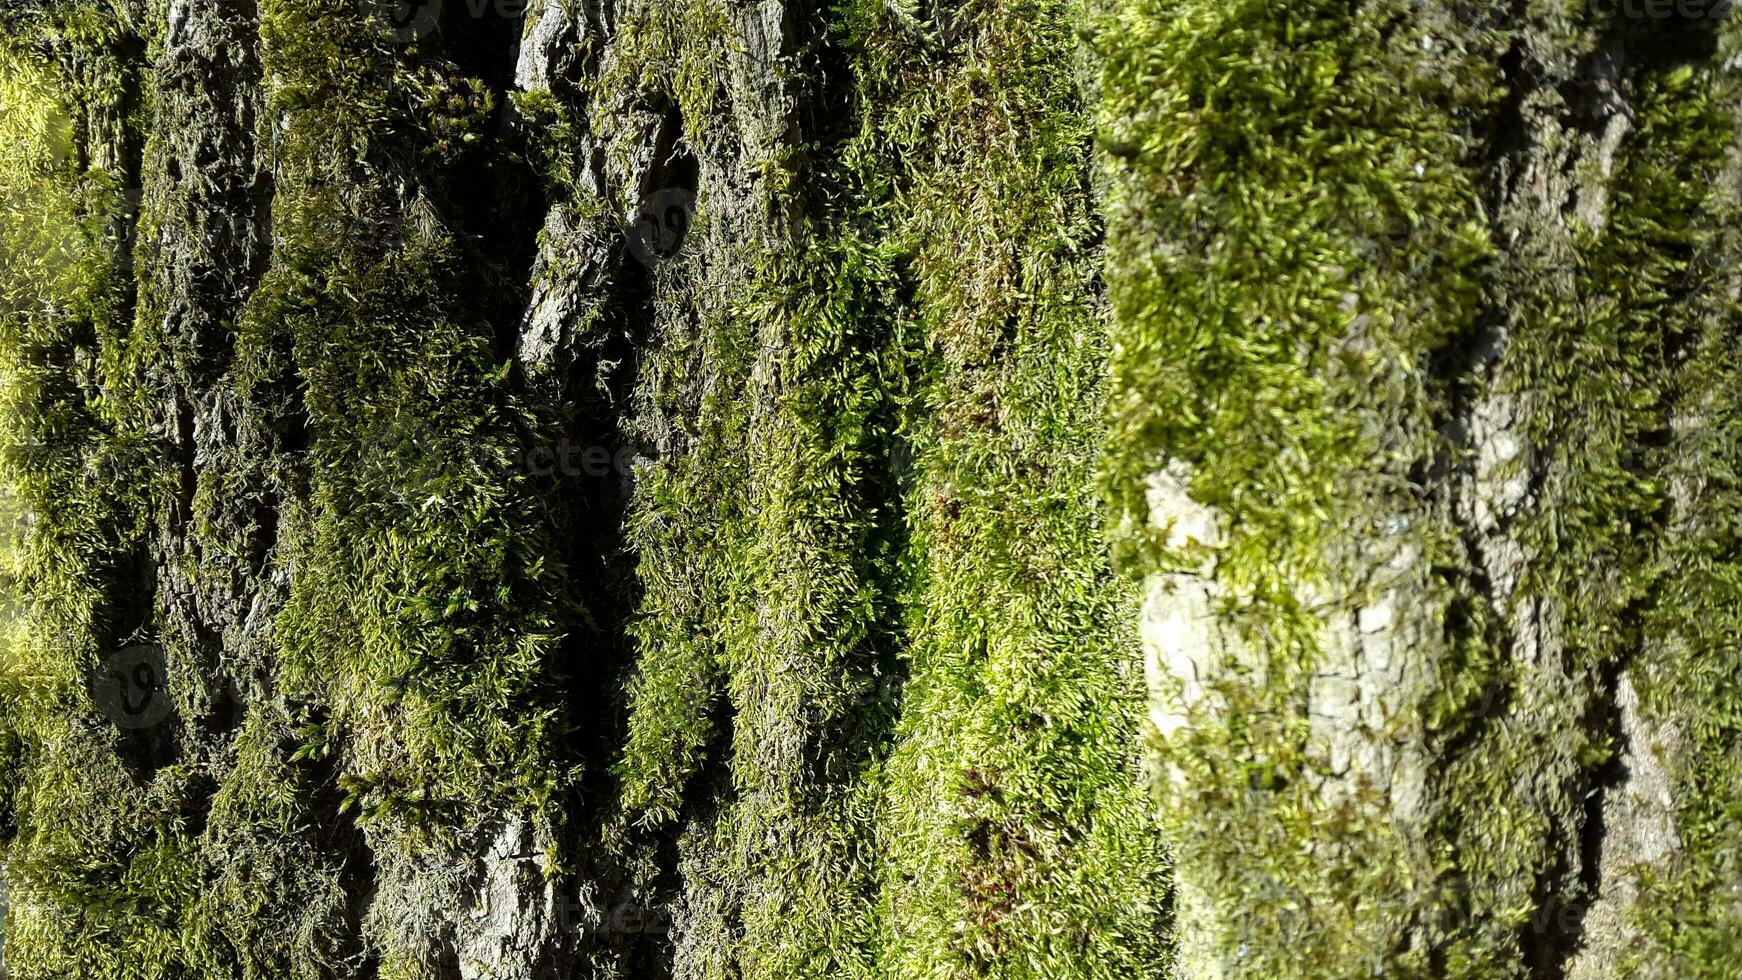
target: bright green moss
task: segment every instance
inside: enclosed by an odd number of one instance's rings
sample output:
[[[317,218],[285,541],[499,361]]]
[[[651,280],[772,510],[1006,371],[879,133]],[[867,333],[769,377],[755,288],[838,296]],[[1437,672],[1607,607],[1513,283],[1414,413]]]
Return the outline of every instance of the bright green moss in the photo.
[[[1647,719],[1663,742],[1645,748],[1665,760],[1671,777],[1678,853],[1667,867],[1646,872],[1647,886],[1635,912],[1650,941],[1626,966],[1645,975],[1664,963],[1679,977],[1727,976],[1742,957],[1742,918],[1732,897],[1739,879],[1732,860],[1742,825],[1742,696],[1735,677],[1737,552],[1735,443],[1742,426],[1735,398],[1738,357],[1733,295],[1736,202],[1724,186],[1732,169],[1734,83],[1713,67],[1670,67],[1642,89],[1639,132],[1616,190],[1615,229],[1600,269],[1610,271],[1611,317],[1662,338],[1663,456],[1652,486],[1666,531],[1652,557],[1649,582],[1653,587],[1641,620],[1642,645],[1631,666]],[[1735,31],[1725,31],[1719,49],[1734,50]]]
[[[1399,38],[1386,45],[1376,32],[1380,14],[1356,15],[1343,7],[1256,3],[1189,8],[1177,17],[1140,3],[1119,8],[1103,22],[1103,147],[1116,164],[1111,285],[1121,324],[1116,355],[1114,487],[1126,514],[1143,515],[1143,478],[1174,455],[1193,463],[1214,452],[1197,493],[1208,503],[1236,506],[1229,518],[1255,541],[1287,540],[1289,553],[1273,565],[1307,573],[1322,549],[1312,530],[1341,493],[1335,479],[1363,463],[1371,449],[1342,395],[1394,417],[1423,409],[1401,367],[1467,327],[1478,284],[1472,269],[1488,251],[1469,179],[1458,167],[1472,140],[1450,113],[1482,110],[1486,83],[1475,65],[1412,58]],[[1335,345],[1359,317],[1370,344],[1358,351]],[[1263,589],[1287,580],[1238,570]],[[1416,456],[1426,448],[1418,443],[1397,448]]]
[[[531,804],[542,817],[566,776],[552,761],[558,731],[549,669],[566,603],[540,511],[516,466],[520,417],[506,385],[507,365],[496,359],[490,327],[457,291],[470,262],[440,213],[397,226],[384,219],[407,207],[389,194],[400,147],[378,144],[377,129],[403,126],[410,146],[461,148],[473,128],[456,119],[421,129],[415,125],[429,100],[392,101],[398,82],[423,78],[419,64],[397,62],[379,23],[342,4],[266,4],[263,21],[271,107],[286,118],[274,222],[281,244],[242,330],[266,340],[285,335],[302,377],[310,433],[309,504],[286,545],[298,555],[291,596],[277,628],[286,655],[283,680],[292,695],[332,707],[331,723],[353,740],[345,761],[366,822],[391,817],[404,840],[469,827],[465,805],[494,810],[512,801]]]
[[[1498,967],[1486,944],[1505,944],[1509,925],[1479,926],[1499,909],[1443,910],[1435,842],[1388,816],[1389,799],[1361,794],[1328,803],[1316,788],[1324,777],[1305,711],[1326,625],[1364,605],[1370,570],[1351,543],[1404,533],[1423,559],[1447,569],[1411,601],[1441,612],[1459,603],[1461,548],[1444,518],[1412,488],[1422,470],[1454,451],[1438,429],[1452,393],[1432,372],[1436,356],[1474,341],[1490,247],[1473,174],[1482,118],[1493,100],[1493,70],[1442,25],[1372,7],[1255,3],[1168,7],[1141,3],[1113,5],[1100,22],[1102,143],[1111,172],[1109,279],[1115,318],[1110,478],[1126,552],[1140,571],[1198,567],[1195,556],[1167,552],[1148,512],[1144,481],[1170,460],[1189,466],[1191,496],[1221,513],[1227,538],[1216,550],[1214,584],[1226,600],[1222,628],[1250,650],[1249,675],[1232,674],[1211,685],[1224,707],[1200,715],[1160,751],[1180,781],[1167,781],[1163,809],[1185,879],[1206,901],[1199,954],[1242,976],[1474,975]],[[1455,692],[1476,687],[1458,674],[1493,660],[1482,635],[1449,633],[1397,654],[1449,668],[1430,688]],[[1409,718],[1398,718],[1396,738],[1409,738]]]
[[[888,235],[911,250],[904,266],[912,297],[895,315],[913,317],[916,336],[904,343],[913,390],[902,418],[903,451],[913,461],[902,499],[910,541],[903,712],[884,774],[888,804],[880,829],[883,974],[1030,977],[1109,977],[1159,974],[1167,962],[1167,873],[1157,829],[1137,791],[1133,746],[1143,703],[1134,657],[1135,597],[1104,572],[1103,520],[1092,481],[1104,391],[1105,328],[1096,305],[1098,228],[1088,190],[1088,125],[1080,98],[1071,4],[1012,3],[938,12],[922,32],[882,5],[857,5],[848,17],[865,125],[847,156],[867,202],[888,217]]]
[[[1264,4],[1174,8],[1122,3],[1102,19],[1103,142],[1113,178],[1109,275],[1117,321],[1111,482],[1136,569],[1196,568],[1196,556],[1166,553],[1147,512],[1143,481],[1171,459],[1190,464],[1193,496],[1223,513],[1230,537],[1216,556],[1215,583],[1238,604],[1221,617],[1256,653],[1263,687],[1226,686],[1224,707],[1161,750],[1184,777],[1164,806],[1186,880],[1210,894],[1214,957],[1227,969],[1285,975],[1522,975],[1567,955],[1541,923],[1593,900],[1580,881],[1581,841],[1618,735],[1607,712],[1620,671],[1689,679],[1677,698],[1710,754],[1686,771],[1713,772],[1732,737],[1723,726],[1727,693],[1697,678],[1711,642],[1677,636],[1654,591],[1667,586],[1678,610],[1699,610],[1699,591],[1726,578],[1685,535],[1654,557],[1673,503],[1723,440],[1721,409],[1706,423],[1722,340],[1705,237],[1727,211],[1711,197],[1731,128],[1701,87],[1712,85],[1704,67],[1676,67],[1697,31],[1621,31],[1638,122],[1616,155],[1605,227],[1585,227],[1583,216],[1607,174],[1585,173],[1561,224],[1546,221],[1526,185],[1479,204],[1480,139],[1519,120],[1493,111],[1496,80],[1474,52],[1504,41],[1424,21],[1376,33],[1383,12]],[[1326,559],[1341,533],[1370,538],[1376,513],[1427,519],[1421,546],[1434,562],[1446,634],[1409,652],[1432,664],[1419,737],[1445,761],[1431,823],[1402,837],[1356,812],[1340,817],[1300,791],[1313,772],[1295,699],[1317,659],[1318,620],[1335,614],[1300,604],[1303,587],[1321,597],[1349,571]],[[1516,589],[1486,580],[1479,536],[1461,544],[1434,503],[1435,459],[1466,465],[1436,430],[1461,398],[1514,404],[1529,458],[1508,474],[1529,486],[1522,513],[1502,515],[1503,531],[1523,547]],[[1677,973],[1725,969],[1734,919],[1689,908],[1690,891],[1646,914],[1657,934],[1683,943]],[[1688,774],[1683,809],[1697,841],[1734,831],[1713,782]],[[1571,111],[1521,70],[1507,78],[1530,113]],[[1491,139],[1533,153],[1532,137],[1501,129]],[[1495,366],[1480,361],[1481,325],[1499,342]],[[1578,20],[1541,28],[1580,44]],[[1663,446],[1690,439],[1667,475]],[[1722,541],[1722,521],[1682,516]],[[1429,510],[1410,501],[1411,483],[1424,486]],[[1686,866],[1712,868],[1710,852]]]
[[[140,958],[174,970],[180,910],[189,894],[188,836],[177,824],[171,791],[139,787],[122,768],[115,731],[101,720],[82,682],[127,625],[117,621],[111,595],[143,533],[138,517],[150,480],[114,480],[138,426],[98,395],[116,379],[105,376],[130,285],[119,271],[113,231],[126,178],[114,149],[137,121],[115,117],[110,131],[72,125],[74,114],[87,98],[122,106],[132,70],[112,54],[126,31],[110,16],[86,5],[63,4],[8,22],[0,44],[0,140],[6,147],[0,173],[0,472],[9,509],[23,519],[8,532],[6,585],[21,605],[0,656],[11,758],[7,861],[12,908],[6,924],[8,948],[34,954],[7,964],[15,977],[121,974],[116,965]]]
[[[1122,976],[1155,974],[1165,961],[1165,875],[1158,838],[1137,792],[1131,745],[1142,700],[1128,654],[1131,596],[1104,577],[1090,462],[1103,349],[1093,305],[1094,240],[1068,8],[1047,4],[961,12],[936,28],[954,39],[940,48],[880,5],[846,8],[834,37],[849,74],[798,80],[814,88],[841,83],[855,115],[836,145],[822,138],[768,170],[768,189],[804,188],[804,237],[756,263],[752,281],[703,324],[697,345],[663,344],[649,389],[678,392],[699,375],[749,382],[710,384],[703,402],[668,406],[689,432],[685,452],[650,471],[632,528],[646,591],[628,751],[619,767],[628,818],[654,828],[680,815],[673,802],[685,780],[702,779],[724,807],[710,829],[685,837],[686,903],[701,917],[680,946],[708,976]],[[678,94],[692,145],[715,145],[715,122]],[[738,260],[702,241],[696,262]]]
[[[703,147],[724,138],[729,131],[723,124],[725,79],[730,78],[728,54],[721,42],[744,44],[730,18],[728,5],[720,0],[681,0],[671,3],[644,3],[629,5],[613,39],[613,60],[597,78],[595,92],[603,97],[670,99],[685,121],[684,139]]]

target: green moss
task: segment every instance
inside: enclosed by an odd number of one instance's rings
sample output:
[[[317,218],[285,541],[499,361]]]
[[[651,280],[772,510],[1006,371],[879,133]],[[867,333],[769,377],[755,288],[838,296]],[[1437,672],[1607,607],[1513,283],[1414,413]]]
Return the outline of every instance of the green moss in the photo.
[[[83,684],[121,630],[112,597],[142,536],[141,512],[150,481],[114,481],[114,466],[137,437],[137,421],[122,415],[100,395],[119,379],[107,375],[130,285],[118,269],[115,229],[126,174],[99,168],[138,121],[115,117],[106,131],[76,113],[90,100],[121,106],[135,70],[115,56],[127,33],[114,16],[90,4],[59,4],[9,17],[0,41],[0,138],[7,146],[0,171],[0,343],[0,474],[8,507],[23,520],[7,534],[6,585],[21,606],[0,655],[11,758],[7,861],[12,908],[6,924],[8,949],[31,949],[33,957],[8,960],[13,975],[23,977],[120,973],[116,965],[137,957],[174,969],[178,911],[189,894],[187,835],[176,824],[170,793],[139,788],[122,769],[115,731],[102,721]]]
[[[542,817],[567,776],[553,761],[558,736],[551,661],[567,610],[560,569],[550,561],[549,526],[515,466],[523,415],[514,404],[489,324],[458,289],[470,261],[441,214],[397,228],[380,219],[408,208],[389,193],[402,145],[449,155],[461,151],[477,127],[459,118],[424,119],[433,98],[445,109],[452,100],[438,93],[394,102],[400,81],[424,77],[416,66],[395,62],[379,24],[341,4],[283,3],[262,9],[271,108],[285,117],[275,209],[276,259],[241,327],[267,347],[283,336],[305,386],[302,397],[313,442],[306,475],[309,502],[286,542],[298,571],[276,630],[285,649],[282,682],[293,697],[332,708],[331,724],[354,739],[344,769],[361,784],[365,821],[397,817],[394,833],[411,841],[431,830],[457,831],[503,806],[531,805]],[[460,95],[463,111],[486,111],[488,99]],[[381,132],[404,132],[401,145],[376,145]],[[461,80],[454,92],[479,94],[477,83]]]
[[[159,39],[137,36],[124,4],[39,3],[0,15],[0,502],[26,516],[0,572],[20,615],[0,625],[0,794],[16,976],[338,977],[374,956],[384,977],[438,976],[434,942],[361,924],[372,869],[464,858],[470,832],[514,811],[564,848],[553,868],[678,907],[680,973],[701,977],[1124,978],[1173,970],[1173,875],[1213,907],[1209,955],[1234,975],[1522,976],[1536,916],[1582,895],[1576,841],[1615,734],[1603,713],[1617,670],[1637,675],[1649,714],[1682,740],[1673,767],[1682,863],[1650,882],[1645,931],[1690,976],[1736,956],[1727,849],[1736,829],[1731,446],[1734,347],[1723,290],[1731,205],[1710,194],[1730,138],[1718,72],[1643,61],[1623,79],[1638,121],[1616,162],[1612,225],[1571,235],[1488,209],[1507,34],[1393,3],[1121,0],[1089,13],[1068,0],[982,0],[959,6],[851,0],[790,8],[773,65],[743,64],[763,24],[718,0],[629,4],[604,55],[590,33],[551,90],[501,96],[442,32],[402,45],[351,0],[261,0],[266,106],[257,135],[273,167],[272,261],[239,315],[195,330],[170,322],[176,284],[143,248],[138,279],[118,247],[131,185],[147,184],[139,240],[188,235],[173,205],[201,199],[161,170],[165,141],[138,145],[175,94],[138,95]],[[619,237],[654,130],[678,122],[672,155],[697,161],[703,199],[682,253],[603,288],[575,330],[600,382],[625,323],[639,372],[620,418],[639,451],[620,562],[636,581],[593,587],[557,556],[591,555],[594,513],[518,465],[595,405],[555,404],[508,359],[513,259],[481,255],[466,179],[524,156],[589,247]],[[1411,587],[1422,683],[1391,736],[1444,763],[1420,821],[1402,821],[1370,791],[1330,804],[1306,703],[1332,620],[1371,600],[1369,542],[1400,521],[1426,572]],[[1223,706],[1157,749],[1183,776],[1154,808],[1138,781],[1145,696],[1136,659],[1137,585],[1108,568],[1112,549],[1139,574],[1197,566],[1152,527],[1144,483],[1173,460],[1230,530],[1215,556],[1220,621],[1255,654],[1248,673],[1215,682]],[[166,598],[131,595],[144,571],[219,590],[260,546],[287,576],[268,642],[205,664],[197,638],[168,635],[183,756],[142,775],[83,687],[105,652],[176,624]],[[1509,528],[1531,555],[1515,598],[1495,599],[1441,473],[1470,465],[1447,417],[1513,395],[1541,457],[1532,502]],[[164,407],[192,391],[221,399],[241,419],[220,460],[165,432]],[[631,594],[626,679],[611,673],[620,641],[575,596]],[[1512,654],[1528,604],[1564,638],[1533,665]],[[248,688],[234,729],[205,731],[200,708],[225,681]],[[579,936],[599,975],[636,975],[635,952]],[[1509,340],[1489,389],[1470,357],[1491,327]],[[1504,725],[1475,710],[1496,688],[1523,711]],[[1097,77],[1085,95],[1078,28],[1088,26]]]
[[[1208,956],[1238,974],[1292,976],[1427,975],[1438,936],[1414,945],[1405,936],[1433,904],[1434,858],[1424,840],[1385,817],[1386,801],[1361,795],[1327,804],[1316,789],[1322,775],[1303,706],[1321,652],[1321,622],[1362,605],[1365,574],[1348,542],[1387,533],[1388,517],[1432,563],[1458,562],[1454,534],[1411,494],[1412,474],[1445,450],[1436,421],[1450,394],[1428,371],[1436,352],[1470,337],[1479,312],[1484,263],[1491,253],[1468,162],[1480,148],[1472,124],[1491,104],[1494,80],[1475,54],[1428,55],[1437,27],[1381,7],[1256,2],[1168,7],[1146,3],[1114,4],[1098,22],[1102,148],[1111,173],[1108,276],[1115,319],[1109,479],[1127,562],[1138,571],[1198,566],[1193,556],[1168,553],[1147,511],[1145,480],[1172,459],[1190,467],[1192,497],[1220,512],[1227,534],[1213,566],[1227,630],[1249,648],[1251,676],[1232,674],[1210,685],[1226,707],[1198,717],[1161,751],[1183,776],[1164,793],[1164,820],[1179,850],[1180,874],[1210,902]],[[1456,594],[1442,583],[1415,601],[1443,610]]]
[[[1742,743],[1742,701],[1733,670],[1737,580],[1735,442],[1742,426],[1735,402],[1737,353],[1733,295],[1736,201],[1723,187],[1732,168],[1734,82],[1710,66],[1690,66],[1665,71],[1642,90],[1638,132],[1616,193],[1616,226],[1602,268],[1609,272],[1610,316],[1639,332],[1656,334],[1667,350],[1660,393],[1667,436],[1651,490],[1662,503],[1664,527],[1648,567],[1651,592],[1641,616],[1642,646],[1631,667],[1646,719],[1662,743],[1635,747],[1665,759],[1672,783],[1674,831],[1681,850],[1667,868],[1651,869],[1636,914],[1650,941],[1625,967],[1645,975],[1665,964],[1680,977],[1721,977],[1742,957],[1742,916],[1732,898],[1739,877],[1732,861],[1742,810],[1737,746]],[[1719,49],[1735,50],[1735,31],[1726,30]]]
[[[1014,977],[1157,975],[1167,963],[1167,870],[1157,829],[1135,790],[1134,744],[1143,702],[1134,661],[1135,595],[1105,572],[1100,506],[1092,480],[1104,389],[1105,328],[1096,298],[1098,227],[1089,190],[1088,123],[1080,98],[1073,5],[1051,3],[983,4],[932,16],[923,35],[882,5],[857,5],[848,17],[865,125],[849,155],[868,202],[889,219],[888,235],[911,250],[905,268],[915,335],[905,343],[914,390],[902,419],[903,451],[913,462],[903,501],[911,548],[903,665],[910,675],[885,776],[888,807],[880,828],[883,975],[921,976],[947,963],[948,975]]]
[[[947,50],[880,5],[842,6],[827,41],[790,52],[792,84],[851,107],[802,148],[775,149],[762,173],[776,213],[805,215],[797,242],[753,258],[705,237],[684,272],[705,279],[702,263],[749,263],[754,273],[720,305],[676,287],[666,302],[701,304],[700,332],[660,343],[646,389],[674,393],[709,377],[701,403],[663,403],[683,433],[682,450],[649,470],[631,527],[645,595],[627,753],[619,767],[626,818],[650,829],[679,818],[686,782],[716,799],[720,816],[681,839],[689,929],[678,950],[706,976],[1119,976],[1155,974],[1165,962],[1165,869],[1156,832],[1137,792],[1132,748],[1142,696],[1129,661],[1133,595],[1103,574],[1097,496],[1089,480],[1104,346],[1093,303],[1095,239],[1069,7],[1050,4],[987,5],[952,16]],[[675,89],[688,141],[702,152],[721,141],[722,111]]]
[[[90,705],[82,680],[117,643],[155,633],[155,616],[118,622],[117,608],[140,604],[133,564],[145,549],[145,514],[173,511],[174,475],[161,472],[145,427],[166,387],[196,383],[187,337],[162,333],[163,299],[147,287],[137,330],[128,321],[132,286],[112,236],[132,174],[91,171],[92,160],[126,160],[144,123],[124,117],[102,132],[72,107],[125,105],[138,86],[142,41],[92,7],[65,3],[18,27],[0,74],[10,155],[0,168],[6,199],[0,354],[5,360],[5,493],[33,522],[8,559],[9,580],[28,610],[5,654],[6,728],[21,775],[7,812],[20,830],[7,855],[15,911],[7,923],[13,976],[313,976],[342,974],[356,951],[356,901],[342,861],[360,845],[306,829],[346,827],[328,785],[288,759],[297,747],[279,705],[252,705],[238,741],[215,749],[187,737],[183,760],[141,779],[122,765],[121,739]],[[437,230],[383,245],[385,206],[380,130],[399,122],[444,165],[469,148],[488,99],[421,99],[389,99],[396,63],[379,27],[345,4],[278,4],[265,7],[274,115],[288,124],[279,151],[278,243],[283,259],[234,329],[238,403],[262,412],[302,410],[284,389],[302,386],[313,430],[310,471],[281,456],[266,474],[288,498],[308,494],[279,547],[298,556],[269,687],[298,708],[319,703],[340,735],[339,771],[367,779],[363,819],[396,847],[460,833],[504,807],[527,807],[554,823],[552,800],[567,774],[553,759],[550,655],[561,573],[542,561],[537,507],[496,462],[513,448],[518,424],[484,320],[442,284],[462,281],[451,236]],[[235,508],[256,472],[201,470],[195,480],[189,533],[204,551],[174,559],[191,582],[225,574],[224,557],[252,544],[237,537]],[[148,187],[145,238],[163,226]],[[196,692],[223,680],[192,675],[176,686]],[[173,670],[191,654],[167,637]],[[299,361],[308,371],[298,386],[284,383]],[[429,419],[450,423],[431,446]]]
[[[1609,712],[1620,672],[1653,678],[1660,719],[1703,732],[1676,795],[1694,840],[1718,840],[1733,830],[1729,797],[1707,778],[1734,739],[1721,720],[1732,714],[1709,664],[1724,617],[1697,597],[1723,585],[1721,520],[1675,512],[1697,472],[1723,480],[1719,361],[1729,355],[1719,294],[1726,253],[1713,236],[1732,206],[1712,194],[1732,132],[1709,68],[1675,46],[1698,32],[1620,31],[1629,67],[1617,83],[1638,119],[1615,158],[1606,227],[1584,227],[1580,216],[1608,174],[1585,173],[1564,224],[1546,222],[1525,187],[1479,201],[1484,150],[1538,138],[1495,107],[1499,81],[1516,87],[1528,113],[1575,112],[1521,71],[1499,80],[1475,52],[1505,48],[1506,37],[1334,6],[1260,3],[1179,8],[1117,3],[1102,18],[1102,141],[1112,179],[1110,273],[1117,322],[1110,477],[1130,567],[1145,573],[1198,567],[1199,556],[1169,553],[1146,508],[1145,479],[1172,459],[1190,466],[1192,496],[1222,513],[1230,539],[1215,553],[1215,585],[1230,602],[1219,618],[1253,650],[1262,685],[1222,684],[1223,707],[1159,749],[1184,780],[1163,795],[1183,878],[1209,895],[1213,956],[1230,969],[1285,975],[1522,975],[1559,956],[1543,918],[1587,906],[1580,839],[1619,736]],[[1434,819],[1418,830],[1322,807],[1303,789],[1315,772],[1298,698],[1318,656],[1320,622],[1342,610],[1302,604],[1301,593],[1338,596],[1349,572],[1333,560],[1339,535],[1367,536],[1385,514],[1407,515],[1436,574],[1416,597],[1445,628],[1409,652],[1430,667],[1417,736],[1445,768],[1433,774]],[[1483,538],[1457,539],[1457,516],[1437,507],[1443,462],[1467,466],[1437,429],[1459,404],[1485,398],[1513,406],[1529,457],[1508,474],[1529,485],[1522,512],[1502,515],[1501,532],[1523,548],[1515,591],[1478,574]],[[1722,871],[1671,875],[1702,884],[1642,902],[1653,934],[1677,952],[1677,974],[1723,971],[1735,926],[1714,896]],[[1577,45],[1595,43],[1578,17],[1530,26]],[[1476,358],[1485,324],[1501,355],[1492,367]],[[1545,156],[1569,137],[1543,134]],[[1715,853],[1680,862],[1710,870]]]

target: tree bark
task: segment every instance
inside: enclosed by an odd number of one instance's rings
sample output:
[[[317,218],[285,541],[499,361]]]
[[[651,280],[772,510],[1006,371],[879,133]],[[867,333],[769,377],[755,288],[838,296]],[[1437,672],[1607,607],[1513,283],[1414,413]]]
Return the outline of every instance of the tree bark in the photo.
[[[1686,483],[1693,472],[1718,474],[1724,395],[1704,387],[1733,353],[1735,273],[1727,226],[1733,212],[1736,108],[1728,20],[1615,9],[1189,5],[1174,17],[1143,3],[1120,6],[1109,22],[1143,27],[1108,43],[1117,470],[1130,544],[1150,571],[1144,626],[1167,823],[1178,848],[1178,935],[1185,972],[1194,976],[1718,976],[1734,970],[1735,906],[1699,889],[1732,879],[1711,863],[1714,841],[1736,839],[1715,757],[1737,744],[1723,696],[1705,680],[1734,664],[1735,639],[1702,585],[1734,566],[1722,533],[1681,523],[1723,486]]]
[[[6,180],[49,196],[24,211],[74,233],[61,278],[22,265],[43,251],[18,228],[8,244],[6,477],[25,518],[10,577],[25,602],[7,658],[9,962],[17,975],[511,977],[1142,976],[1167,965],[1165,846],[1136,773],[1143,695],[1135,666],[1135,590],[1106,566],[1095,482],[1106,352],[1089,131],[1073,9],[1050,1],[965,11],[773,3],[357,4],[346,0],[36,4],[6,16],[9,98],[68,130],[64,160],[39,131]]]
[[[0,839],[4,844],[4,967],[11,976],[509,978],[1733,977],[1739,964],[1737,490],[1737,33],[1720,9],[1377,2],[932,0],[27,0],[0,12],[0,490],[7,526],[0,666]]]

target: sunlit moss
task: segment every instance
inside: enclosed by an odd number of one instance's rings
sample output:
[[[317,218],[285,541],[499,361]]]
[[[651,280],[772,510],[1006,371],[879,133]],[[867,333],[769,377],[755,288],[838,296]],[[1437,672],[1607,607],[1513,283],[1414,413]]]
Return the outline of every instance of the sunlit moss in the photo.
[[[1664,523],[1675,498],[1662,447],[1687,427],[1699,464],[1724,437],[1703,385],[1725,345],[1713,285],[1725,260],[1705,243],[1731,207],[1713,193],[1733,124],[1704,93],[1717,84],[1697,49],[1699,29],[1607,25],[1629,58],[1618,87],[1638,120],[1611,162],[1576,173],[1560,221],[1544,216],[1540,185],[1488,184],[1510,147],[1551,157],[1558,144],[1501,102],[1510,93],[1534,113],[1577,112],[1498,54],[1540,34],[1592,46],[1596,24],[1574,11],[1545,23],[1441,22],[1415,9],[1261,3],[1175,7],[1111,3],[1100,19],[1102,146],[1111,177],[1109,276],[1116,321],[1110,480],[1129,568],[1150,573],[1197,567],[1197,555],[1169,552],[1147,509],[1146,479],[1172,461],[1191,472],[1191,496],[1224,515],[1228,539],[1214,552],[1219,626],[1249,646],[1263,683],[1217,685],[1218,705],[1157,750],[1182,778],[1165,786],[1163,808],[1185,881],[1209,897],[1208,954],[1222,969],[1278,975],[1526,975],[1568,952],[1542,923],[1594,900],[1578,871],[1600,793],[1614,788],[1614,686],[1620,673],[1699,676],[1711,641],[1672,640],[1668,667],[1652,639],[1673,617],[1647,613],[1666,584],[1690,607],[1706,567]],[[1339,814],[1306,789],[1320,778],[1302,705],[1324,634],[1351,605],[1339,536],[1371,539],[1387,514],[1411,532],[1434,573],[1411,592],[1429,626],[1408,635],[1411,660],[1431,667],[1418,709],[1393,723],[1439,759],[1429,771],[1433,817],[1425,826],[1394,822],[1387,806]],[[1517,542],[1516,584],[1498,588],[1480,568],[1482,538],[1439,503],[1481,446],[1453,419],[1484,398],[1514,406],[1530,459],[1509,475],[1527,489],[1503,532]],[[1676,968],[1701,974],[1726,961],[1723,916],[1688,917],[1641,901],[1658,932],[1700,949]],[[1723,743],[1727,709],[1722,691],[1692,681],[1674,718]],[[1690,779],[1678,801],[1703,836],[1724,825],[1709,782]]]

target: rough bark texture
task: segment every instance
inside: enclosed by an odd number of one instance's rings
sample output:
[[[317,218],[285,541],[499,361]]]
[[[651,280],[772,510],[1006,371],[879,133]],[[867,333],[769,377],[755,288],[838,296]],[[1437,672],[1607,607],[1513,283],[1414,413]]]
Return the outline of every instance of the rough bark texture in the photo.
[[[1736,880],[1686,843],[1736,840],[1733,701],[1709,680],[1734,668],[1737,638],[1704,591],[1735,568],[1722,532],[1692,544],[1684,520],[1725,488],[1690,476],[1716,463],[1729,395],[1703,388],[1734,349],[1735,82],[1728,20],[1628,7],[1188,4],[1176,15],[1139,2],[1108,11],[1104,110],[1110,171],[1111,283],[1116,311],[1114,481],[1135,562],[1149,569],[1144,631],[1167,825],[1177,848],[1179,950],[1189,976],[1727,976],[1737,969],[1734,903],[1690,890]]]
[[[6,522],[0,697],[4,966],[11,976],[509,978],[1733,977],[1742,966],[1739,537],[1738,39],[1725,16],[1663,7],[1246,0],[924,0],[21,0],[0,11],[0,507]]]
[[[19,513],[7,577],[21,603],[5,654],[7,953],[15,975],[504,977],[1137,976],[1169,964],[1165,843],[1138,777],[1143,691],[1135,669],[1135,590],[1107,566],[1096,485],[1106,358],[1090,128],[1073,7],[1031,0],[954,11],[867,3],[356,3],[346,0],[31,4],[6,11],[7,180],[5,475]]]

